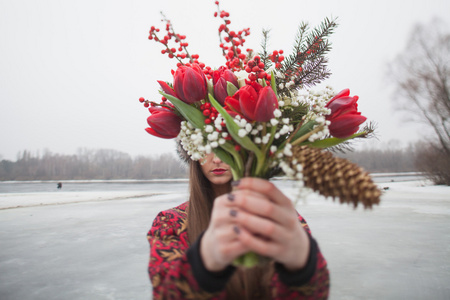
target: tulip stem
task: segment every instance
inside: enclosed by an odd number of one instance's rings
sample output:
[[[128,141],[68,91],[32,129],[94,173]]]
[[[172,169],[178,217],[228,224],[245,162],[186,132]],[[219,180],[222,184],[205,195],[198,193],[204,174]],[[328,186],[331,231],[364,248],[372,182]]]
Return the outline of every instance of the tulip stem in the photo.
[[[303,142],[309,138],[312,135],[322,130],[323,130],[324,126],[322,125],[320,125],[308,133],[295,140],[295,141],[291,143],[292,146],[297,145]]]
[[[254,158],[254,153],[252,152],[250,152],[245,165],[245,171],[244,176],[246,177],[250,177],[251,175],[251,170]]]
[[[286,143],[290,143],[290,142],[297,132],[299,131],[303,124],[303,119],[302,122],[301,120],[292,134],[291,133],[288,139],[287,139],[285,143],[288,144]]]

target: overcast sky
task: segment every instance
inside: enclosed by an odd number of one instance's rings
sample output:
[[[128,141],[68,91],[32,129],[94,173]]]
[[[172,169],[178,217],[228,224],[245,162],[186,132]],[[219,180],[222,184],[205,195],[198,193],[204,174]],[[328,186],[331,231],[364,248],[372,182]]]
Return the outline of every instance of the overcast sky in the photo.
[[[176,62],[160,54],[161,45],[147,39],[149,27],[155,25],[164,28],[159,13],[161,9],[172,22],[178,33],[187,35],[190,52],[200,54],[200,60],[213,67],[218,67],[226,62],[219,51],[217,31],[220,21],[212,16],[216,6],[213,0],[186,1],[182,0],[163,1],[69,0],[0,0],[0,158],[15,160],[18,151],[29,150],[36,153],[45,149],[62,154],[74,154],[78,148],[98,149],[103,148],[114,149],[134,155],[142,154],[147,155],[173,151],[174,140],[163,140],[148,135],[144,130],[149,113],[138,101],[139,97],[158,100],[159,96],[156,80],[171,80],[170,69],[175,68]],[[337,17],[340,25],[331,37],[333,45],[329,66],[333,75],[325,82],[337,90],[349,87],[352,94],[360,95],[359,106],[364,116],[378,123],[378,141],[372,145],[407,144],[420,138],[419,126],[405,122],[394,111],[392,92],[393,86],[386,77],[387,65],[405,49],[406,43],[416,23],[428,23],[436,16],[448,22],[449,0],[405,1],[387,0],[367,1],[356,0],[338,1],[263,1],[221,0],[221,7],[231,13],[231,28],[237,30],[250,26],[252,34],[247,40],[247,47],[259,50],[262,28],[272,28],[269,49],[290,52],[298,25],[302,21],[307,21],[313,26],[318,25],[324,17]]]

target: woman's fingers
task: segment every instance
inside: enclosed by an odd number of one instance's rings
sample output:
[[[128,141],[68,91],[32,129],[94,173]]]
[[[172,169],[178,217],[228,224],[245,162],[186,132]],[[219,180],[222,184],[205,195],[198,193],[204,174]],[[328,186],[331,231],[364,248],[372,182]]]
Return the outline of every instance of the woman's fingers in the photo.
[[[254,235],[250,232],[245,229],[240,227],[239,231],[238,236],[240,243],[247,247],[251,251],[253,251],[263,256],[272,257],[270,258],[275,258],[281,255],[283,250],[281,244],[266,240],[261,238]]]
[[[260,217],[256,215],[241,210],[231,209],[229,214],[233,217],[239,228],[243,227],[250,232],[255,235],[259,235],[265,238],[278,242],[285,240],[289,236],[286,234],[287,230],[279,224],[268,219]]]
[[[243,211],[269,219],[277,223],[287,227],[291,227],[297,218],[294,208],[290,206],[282,206],[272,201],[265,195],[252,190],[244,189],[246,190],[240,190],[234,191],[223,198],[225,202],[225,207],[234,208]]]
[[[250,177],[245,177],[233,183],[234,188],[240,190],[248,189],[259,193],[265,195],[273,202],[279,205],[289,207],[293,207],[291,200],[287,197],[272,183],[266,180],[258,178]]]

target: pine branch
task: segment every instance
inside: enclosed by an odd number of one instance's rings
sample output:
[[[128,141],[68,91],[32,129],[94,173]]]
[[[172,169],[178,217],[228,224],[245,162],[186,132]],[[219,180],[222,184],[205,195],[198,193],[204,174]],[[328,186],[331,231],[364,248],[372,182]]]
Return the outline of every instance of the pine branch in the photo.
[[[269,37],[270,29],[263,29],[262,31],[263,39],[262,37],[261,47],[262,51],[259,54],[261,58],[261,60],[264,64],[266,69],[270,68],[272,64],[272,62],[269,58],[269,54],[267,50],[268,43]]]
[[[328,36],[332,34],[337,26],[337,21],[326,18],[319,27],[310,30],[307,23],[300,24],[292,54],[286,57],[280,70],[284,74],[284,78],[278,79],[277,84],[281,83],[285,84],[293,80],[295,89],[304,86],[312,86],[319,83],[331,75],[330,71],[326,67],[328,61],[325,56],[331,49],[331,45],[328,41]],[[288,91],[286,88],[281,90],[281,94],[288,95]]]

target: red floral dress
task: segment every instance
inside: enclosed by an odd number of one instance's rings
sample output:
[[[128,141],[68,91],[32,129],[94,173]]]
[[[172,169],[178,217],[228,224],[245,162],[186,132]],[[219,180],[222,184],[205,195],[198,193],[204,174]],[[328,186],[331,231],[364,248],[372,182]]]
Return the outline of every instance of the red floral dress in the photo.
[[[202,264],[199,254],[199,240],[190,246],[187,234],[187,211],[188,201],[176,207],[162,212],[156,217],[148,234],[148,238],[150,245],[150,259],[148,270],[153,287],[153,299],[226,299],[225,284],[234,271],[234,267],[230,267],[220,274],[207,271]],[[306,267],[298,272],[289,272],[280,265],[275,264],[275,271],[270,283],[271,294],[273,299],[327,299],[329,289],[329,275],[326,262],[315,241],[310,235],[310,230],[305,220],[299,214],[299,220],[310,237],[311,245],[310,256]]]

